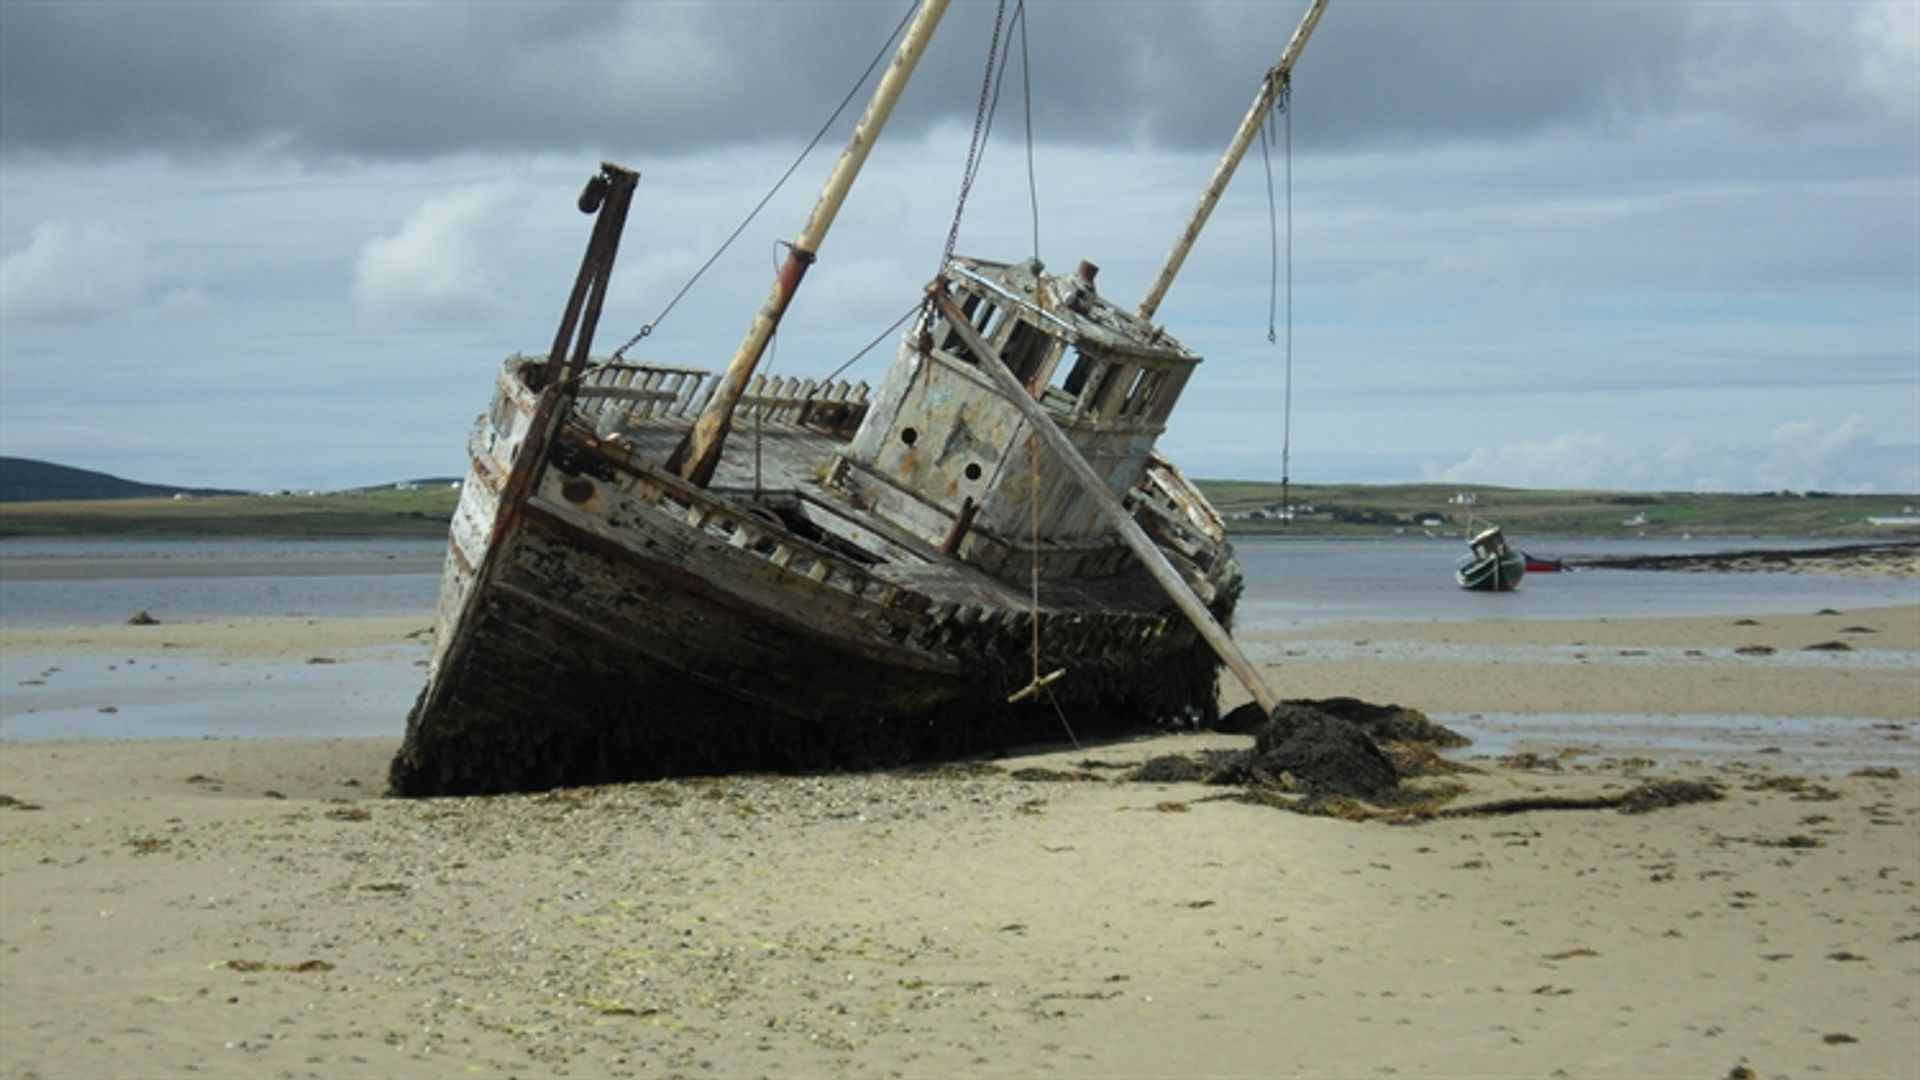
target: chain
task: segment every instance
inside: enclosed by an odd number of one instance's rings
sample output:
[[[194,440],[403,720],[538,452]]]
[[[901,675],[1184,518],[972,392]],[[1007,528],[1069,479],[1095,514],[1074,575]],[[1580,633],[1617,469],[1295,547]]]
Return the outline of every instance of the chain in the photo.
[[[996,12],[982,86],[977,106],[970,146],[954,214],[940,263],[943,270],[955,249],[967,199],[974,181],[990,115],[990,106],[994,99],[995,69],[1006,8],[1006,0],[1000,0]]]

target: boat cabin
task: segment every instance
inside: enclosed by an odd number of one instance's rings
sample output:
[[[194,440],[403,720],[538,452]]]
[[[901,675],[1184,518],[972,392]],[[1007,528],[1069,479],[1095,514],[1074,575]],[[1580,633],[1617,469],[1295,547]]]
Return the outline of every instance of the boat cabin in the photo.
[[[1487,528],[1470,539],[1469,546],[1475,558],[1486,558],[1504,553],[1509,548],[1501,530],[1498,526]]]
[[[1032,434],[1026,416],[1002,394],[957,330],[933,312],[904,343],[834,474],[834,481],[896,527],[990,572],[1028,569],[1036,553],[1045,576],[1097,576],[1124,567],[1130,555],[1087,494]],[[1049,275],[1036,262],[1004,263],[954,258],[932,288],[945,288],[976,331],[1050,414],[1115,496],[1122,497],[1141,480],[1153,448],[1200,358],[1158,329],[1097,295],[1097,268],[1084,262],[1074,275]]]

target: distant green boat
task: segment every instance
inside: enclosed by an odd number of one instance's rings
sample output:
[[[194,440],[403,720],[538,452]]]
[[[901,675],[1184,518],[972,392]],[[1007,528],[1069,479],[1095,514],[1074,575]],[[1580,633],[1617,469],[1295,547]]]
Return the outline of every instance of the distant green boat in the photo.
[[[1469,541],[1471,553],[1460,560],[1456,567],[1456,581],[1466,590],[1493,592],[1514,590],[1526,573],[1526,558],[1524,553],[1508,545],[1498,526],[1485,529]]]

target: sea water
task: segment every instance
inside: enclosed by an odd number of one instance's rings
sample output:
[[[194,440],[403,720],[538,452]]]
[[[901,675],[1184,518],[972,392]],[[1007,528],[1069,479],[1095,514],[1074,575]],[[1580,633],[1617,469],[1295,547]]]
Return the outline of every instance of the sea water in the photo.
[[[1347,620],[1565,619],[1784,614],[1920,603],[1920,581],[1811,572],[1694,572],[1667,570],[1581,569],[1527,575],[1515,591],[1503,593],[1470,592],[1456,585],[1452,567],[1466,548],[1457,540],[1398,538],[1373,540],[1261,538],[1237,539],[1234,547],[1248,585],[1235,617],[1237,629],[1283,629]],[[1585,540],[1543,542],[1534,554],[1573,558],[1639,555],[1704,554],[1719,551],[1831,547],[1832,541],[1682,540]]]
[[[1458,541],[1417,538],[1348,540],[1253,537],[1234,542],[1247,585],[1235,619],[1238,629],[1281,629],[1335,621],[1596,618],[1777,614],[1920,603],[1920,581],[1813,573],[1701,572],[1593,569],[1529,575],[1512,593],[1471,593],[1456,586],[1451,569],[1464,548]],[[442,540],[14,540],[0,540],[0,629],[122,622],[143,609],[162,621],[274,616],[367,617],[429,613],[436,598],[445,545]],[[1553,556],[1588,557],[1829,546],[1831,542],[1567,540],[1546,547]]]
[[[1248,584],[1235,623],[1242,629],[1284,629],[1344,620],[1459,620],[1775,614],[1920,603],[1920,582],[1823,574],[1593,570],[1531,575],[1511,594],[1470,593],[1453,584],[1452,567],[1461,544],[1422,538],[1371,540],[1247,538],[1235,545]],[[248,617],[346,618],[415,615],[429,621],[439,583],[445,543],[438,540],[0,540],[0,630],[118,623],[143,610],[165,623]],[[341,658],[215,660],[182,656],[113,657],[0,654],[0,739],[184,737],[255,735],[398,735],[423,679],[424,642],[415,641]],[[1564,556],[1650,554],[1818,545],[1747,541],[1705,543],[1616,541],[1557,542],[1543,553]],[[1843,663],[1824,654],[1803,662]]]
[[[367,617],[429,613],[434,605],[446,544],[443,539],[231,540],[0,539],[0,630],[123,622],[142,610],[164,621],[280,616]]]

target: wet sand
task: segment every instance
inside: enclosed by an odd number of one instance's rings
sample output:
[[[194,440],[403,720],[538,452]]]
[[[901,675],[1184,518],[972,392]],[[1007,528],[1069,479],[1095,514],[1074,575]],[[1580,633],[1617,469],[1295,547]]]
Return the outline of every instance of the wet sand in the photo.
[[[1715,714],[1779,719],[1785,744],[1805,716],[1835,717],[1872,767],[1810,773],[1787,753],[1535,746],[1530,757],[1479,761],[1456,805],[1526,796],[1615,794],[1652,775],[1709,780],[1725,799],[1642,814],[1560,810],[1398,825],[1303,816],[1236,801],[1222,787],[1114,782],[1115,765],[1161,753],[1244,746],[1245,737],[1183,734],[1091,748],[1045,747],[978,767],[880,775],[675,781],[531,796],[404,802],[377,798],[395,738],[0,743],[0,1073],[9,1076],[869,1075],[1725,1076],[1744,1063],[1758,1076],[1910,1076],[1920,1051],[1920,797],[1909,762],[1920,699],[1920,606],[1760,618],[1342,626],[1256,640],[1286,696],[1349,695],[1449,714]],[[337,660],[341,676],[419,628],[419,621],[260,620],[255,624],[95,628],[0,635],[0,654]]]
[[[1383,622],[1333,624],[1289,632],[1255,632],[1240,639],[1286,697],[1347,696],[1409,705],[1431,713],[1513,712],[1666,715],[1700,714],[1913,719],[1920,716],[1920,605],[1784,615],[1634,619]]]

